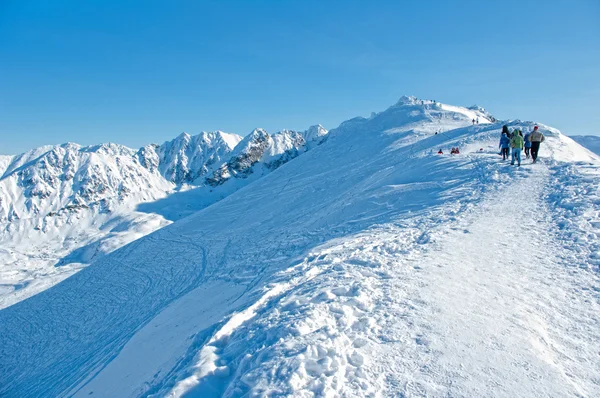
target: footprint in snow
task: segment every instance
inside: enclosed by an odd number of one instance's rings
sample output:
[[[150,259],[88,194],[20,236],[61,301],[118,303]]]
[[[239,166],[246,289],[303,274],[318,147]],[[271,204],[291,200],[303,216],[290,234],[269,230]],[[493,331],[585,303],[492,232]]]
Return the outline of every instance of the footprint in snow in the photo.
[[[348,362],[352,365],[356,367],[361,367],[364,363],[364,357],[359,353],[355,351],[348,356]]]
[[[423,245],[429,243],[431,238],[430,239],[430,235],[426,232],[424,232],[417,238],[416,242],[419,244]]]
[[[343,286],[342,287],[338,287],[331,290],[331,292],[337,296],[348,297],[355,297],[359,295],[359,288],[356,286],[349,287]]]

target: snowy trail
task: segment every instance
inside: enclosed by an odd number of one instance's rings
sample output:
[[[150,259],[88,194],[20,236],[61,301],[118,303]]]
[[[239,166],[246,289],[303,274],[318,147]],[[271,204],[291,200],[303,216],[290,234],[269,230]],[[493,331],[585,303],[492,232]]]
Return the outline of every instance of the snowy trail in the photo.
[[[513,397],[556,396],[599,396],[600,384],[597,372],[600,368],[600,309],[597,290],[587,288],[590,283],[590,273],[567,267],[557,261],[562,243],[553,240],[551,216],[543,202],[542,192],[548,188],[548,170],[540,165],[530,176],[519,179],[480,205],[472,215],[455,226],[422,258],[411,264],[422,271],[421,288],[413,292],[419,297],[410,300],[415,306],[409,317],[415,321],[415,326],[407,331],[415,340],[415,344],[406,344],[406,337],[382,347],[382,369],[394,369],[386,373],[397,379],[385,381],[385,387],[390,394],[404,393],[408,396],[497,396]],[[417,360],[411,362],[397,361],[404,356]],[[386,330],[384,334],[399,335],[398,330]],[[395,308],[406,308],[406,303],[396,303]]]

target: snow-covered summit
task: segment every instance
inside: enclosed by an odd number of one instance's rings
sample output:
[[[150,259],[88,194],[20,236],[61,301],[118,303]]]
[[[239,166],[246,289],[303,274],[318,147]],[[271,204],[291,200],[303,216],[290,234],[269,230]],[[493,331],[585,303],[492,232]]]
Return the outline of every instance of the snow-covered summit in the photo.
[[[228,155],[240,141],[242,137],[217,131],[218,132],[208,133],[204,132],[195,136],[191,136],[187,133],[183,133],[174,140],[166,142],[157,149],[157,153],[160,164],[159,168],[162,175],[168,180],[176,184],[189,183],[193,183],[196,179],[209,173],[227,159]]]
[[[120,145],[108,144],[86,147],[69,143],[31,152],[13,158],[0,180],[0,222],[5,222],[9,217],[28,218],[55,213],[69,206],[98,207],[100,211],[114,201],[119,202],[131,195],[139,194],[145,197],[147,192],[151,198],[154,192],[148,192],[148,186],[163,190],[170,189],[160,176],[153,173],[139,164],[135,151]]]
[[[400,98],[395,105],[395,106],[414,105],[421,102],[422,101],[413,96],[409,96],[405,95],[401,97]]]
[[[480,124],[490,123],[493,117],[481,109],[473,109],[441,103],[434,100],[424,100],[411,96],[402,96],[398,102],[382,112],[372,114],[369,118],[357,117],[344,122],[337,128],[331,131],[332,135],[355,131],[361,134],[374,134],[382,132],[393,134],[410,131],[415,133],[411,136],[402,137],[404,141],[411,142],[422,137],[474,124],[473,122]]]
[[[328,133],[322,126],[316,125],[303,132],[299,132],[291,130],[283,130],[271,135],[263,129],[256,129],[242,139],[232,153],[230,159],[217,170],[205,181],[213,186],[217,186],[232,178],[247,178],[254,173],[254,178],[264,175],[317,145],[321,144]]]
[[[320,125],[315,125],[310,127],[310,128],[303,132],[303,135],[307,143],[314,142],[319,142],[328,134],[328,130],[319,124]]]
[[[10,218],[28,218],[57,213],[64,209],[74,206],[81,208],[96,208],[100,210],[108,210],[130,199],[135,202],[157,199],[178,186],[195,183],[199,178],[207,176],[229,158],[230,154],[242,137],[217,131],[192,136],[184,132],[176,138],[159,145],[152,144],[136,150],[112,143],[108,143],[84,147],[73,143],[38,148],[17,156],[4,158],[0,180],[0,222],[5,222]]]

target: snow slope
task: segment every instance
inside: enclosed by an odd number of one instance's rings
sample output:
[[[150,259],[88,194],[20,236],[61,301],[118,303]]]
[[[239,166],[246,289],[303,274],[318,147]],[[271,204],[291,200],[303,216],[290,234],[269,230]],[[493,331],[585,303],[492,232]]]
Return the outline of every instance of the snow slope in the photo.
[[[38,148],[18,156],[0,158],[0,294],[0,309],[45,289],[76,272],[91,262],[124,245],[215,202],[268,173],[323,141],[328,131],[319,126],[315,126],[304,132],[284,131],[271,135],[262,129],[266,145],[252,149],[252,134],[242,141],[242,137],[218,131],[191,136],[185,133],[161,145],[148,145],[136,151],[116,144],[106,144],[87,147],[71,144]],[[215,177],[220,169],[227,168],[233,172],[236,181]],[[247,157],[239,170],[237,160]]]
[[[63,282],[31,298],[0,311],[0,396],[199,396],[597,396],[600,392],[600,316],[598,271],[600,266],[600,159],[555,130],[539,125],[546,136],[537,165],[525,161],[520,170],[500,161],[496,151],[502,123],[472,125],[467,114],[442,109],[439,104],[406,103],[405,99],[382,113],[350,120],[329,133],[327,141],[207,208],[108,254]],[[460,146],[461,156],[437,155],[437,150]],[[534,124],[515,121],[508,126],[530,130]]]
[[[578,135],[569,137],[584,147],[588,149],[596,154],[600,155],[600,136],[592,135]]]
[[[11,163],[13,158],[12,156],[4,155],[0,155],[0,174],[3,174],[6,169],[10,163]]]

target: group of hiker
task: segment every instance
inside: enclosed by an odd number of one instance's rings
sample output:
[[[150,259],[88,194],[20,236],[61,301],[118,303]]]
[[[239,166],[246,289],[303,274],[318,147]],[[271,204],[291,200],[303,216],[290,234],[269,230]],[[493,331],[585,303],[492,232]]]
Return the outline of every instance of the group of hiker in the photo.
[[[539,130],[538,126],[534,126],[533,131],[524,135],[521,130],[517,128],[512,131],[509,131],[508,126],[503,125],[499,146],[504,161],[505,160],[509,159],[509,149],[512,149],[511,165],[514,165],[516,161],[519,167],[521,163],[521,152],[524,148],[527,160],[531,157],[534,163],[536,163],[540,145],[545,139],[544,135]]]

